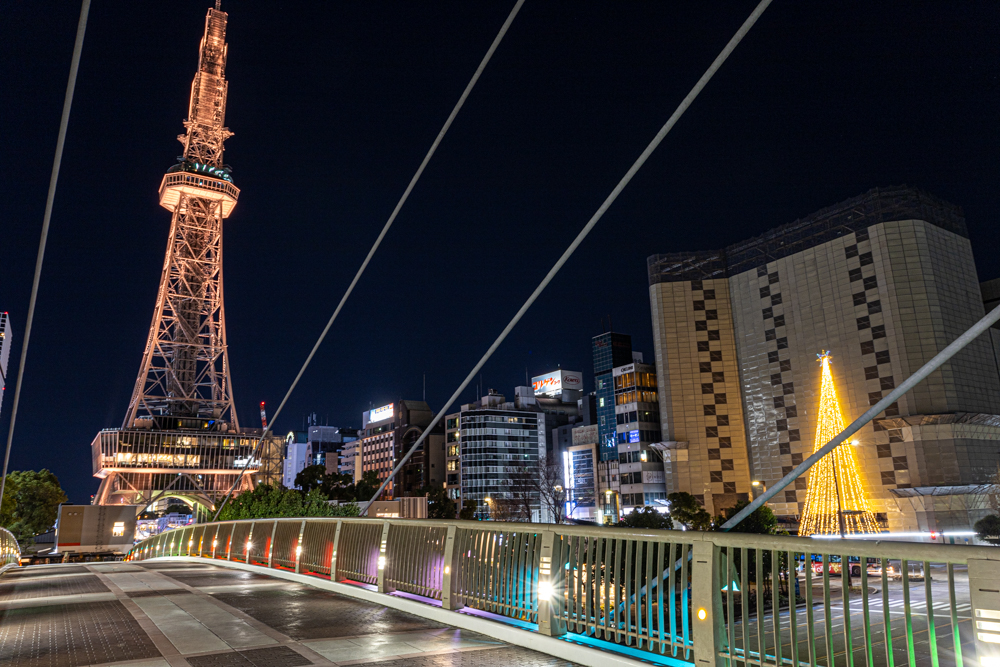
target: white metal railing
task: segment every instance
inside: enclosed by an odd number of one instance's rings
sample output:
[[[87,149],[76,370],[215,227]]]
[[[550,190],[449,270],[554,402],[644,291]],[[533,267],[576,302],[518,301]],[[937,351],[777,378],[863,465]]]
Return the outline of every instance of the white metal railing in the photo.
[[[13,534],[5,528],[0,527],[0,569],[10,565],[19,565],[20,561],[20,549],[19,544]]]
[[[578,635],[602,645],[631,647],[653,662],[666,658],[700,665],[833,666],[1000,665],[1000,548],[858,540],[827,540],[714,532],[651,531],[547,524],[350,518],[310,518],[223,522],[176,529],[136,544],[128,560],[183,556],[235,561],[332,580],[362,583],[381,593],[403,592],[451,610],[467,607],[502,616],[549,636]],[[848,587],[844,564],[852,571]]]

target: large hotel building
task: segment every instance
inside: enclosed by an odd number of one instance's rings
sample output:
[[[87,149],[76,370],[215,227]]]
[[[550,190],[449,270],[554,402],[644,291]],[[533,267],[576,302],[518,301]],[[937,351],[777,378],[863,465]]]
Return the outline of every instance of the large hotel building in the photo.
[[[844,420],[853,421],[985,314],[966,223],[959,208],[916,190],[903,187],[875,190],[723,250],[650,256],[648,265],[666,490],[694,493],[710,512],[717,513],[750,494],[753,481],[767,488],[813,452],[820,384],[818,353],[829,349]],[[982,487],[996,473],[1000,448],[1000,376],[993,330],[977,340],[860,431],[853,443],[872,506],[891,531],[965,529],[987,512]],[[771,503],[776,514],[792,522],[802,513],[807,482],[804,476]]]

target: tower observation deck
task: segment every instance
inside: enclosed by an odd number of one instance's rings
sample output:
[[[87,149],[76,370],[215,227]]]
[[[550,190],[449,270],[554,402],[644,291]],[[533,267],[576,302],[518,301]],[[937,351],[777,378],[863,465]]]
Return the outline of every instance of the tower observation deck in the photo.
[[[191,89],[186,132],[177,137],[184,147],[179,162],[166,172],[159,187],[159,204],[173,213],[165,258],[148,338],[132,396],[121,428],[102,430],[92,442],[94,476],[103,479],[94,504],[150,504],[170,496],[211,509],[216,501],[226,494],[252,453],[259,431],[241,430],[233,402],[223,302],[222,225],[237,203],[239,192],[223,159],[225,140],[233,135],[224,124],[228,85],[225,78],[227,14],[217,7],[208,11],[199,52],[199,65]],[[280,461],[274,466],[276,440],[265,444],[260,460],[251,461],[238,489],[247,490],[270,475],[280,473]]]

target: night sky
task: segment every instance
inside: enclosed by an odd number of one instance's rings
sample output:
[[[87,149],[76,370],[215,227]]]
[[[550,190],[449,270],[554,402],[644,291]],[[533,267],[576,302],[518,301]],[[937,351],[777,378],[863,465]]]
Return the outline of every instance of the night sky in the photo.
[[[483,386],[509,394],[526,377],[561,367],[583,371],[592,390],[591,340],[608,316],[653,361],[645,259],[652,253],[718,248],[879,186],[909,183],[964,207],[981,281],[1000,276],[1000,135],[997,131],[1000,7],[996,2],[811,3],[776,0],[483,371]],[[528,0],[275,427],[279,434],[301,426],[307,412],[332,425],[359,427],[362,410],[400,398],[420,398],[424,373],[431,408],[439,408],[751,11],[755,2],[597,2]],[[265,399],[273,411],[514,2],[249,2],[223,1],[229,20],[227,154],[242,196],[224,228],[226,312],[236,403],[242,425],[260,427],[256,404]],[[92,6],[47,251],[10,469],[53,469],[74,502],[87,502],[99,483],[91,474],[90,443],[100,428],[121,426],[147,336],[171,215],[156,203],[163,172],[175,162],[208,1],[101,2]],[[21,1],[3,2],[0,42],[0,130],[4,152],[0,194],[0,309],[11,313],[15,343],[0,423],[5,442],[35,259],[79,6]]]

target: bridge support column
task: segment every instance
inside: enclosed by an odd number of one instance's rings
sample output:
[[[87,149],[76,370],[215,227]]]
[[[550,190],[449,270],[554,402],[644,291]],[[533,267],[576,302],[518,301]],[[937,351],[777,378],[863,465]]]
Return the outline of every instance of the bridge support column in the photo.
[[[541,535],[541,546],[539,570],[538,601],[538,629],[541,634],[552,636],[561,636],[567,632],[566,624],[563,618],[565,568],[562,555],[562,541],[553,531],[544,531]]]
[[[444,569],[442,583],[442,607],[447,610],[455,610],[464,606],[453,601],[453,580],[452,576],[455,571],[455,561],[454,557],[455,549],[455,542],[457,531],[457,527],[452,525],[447,528],[447,533],[444,551]]]
[[[692,633],[694,645],[694,657],[696,667],[725,667],[726,660],[718,655],[725,634],[721,595],[716,595],[721,589],[719,570],[719,549],[711,541],[694,541],[693,549],[691,584],[693,621]]]

